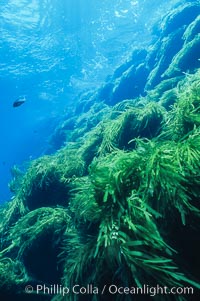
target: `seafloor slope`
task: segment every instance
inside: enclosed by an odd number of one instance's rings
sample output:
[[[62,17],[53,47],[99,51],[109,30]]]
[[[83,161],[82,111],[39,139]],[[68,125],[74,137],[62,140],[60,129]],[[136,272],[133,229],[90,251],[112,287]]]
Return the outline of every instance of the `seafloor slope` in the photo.
[[[194,287],[194,295],[175,294],[167,295],[156,295],[154,300],[194,300],[200,287],[200,247],[199,224],[200,204],[200,69],[199,51],[200,47],[200,2],[189,2],[171,11],[154,29],[154,39],[148,49],[135,49],[130,60],[120,66],[106,84],[98,90],[82,95],[74,112],[70,112],[65,121],[59,126],[52,139],[52,150],[64,146],[52,154],[44,156],[32,162],[23,176],[17,172],[10,185],[15,194],[14,198],[1,209],[0,296],[1,300],[135,300],[151,300],[150,295],[111,294],[107,291],[101,296],[101,289],[112,284],[121,287],[144,286],[180,287],[189,286]],[[76,294],[71,292],[64,297],[59,293],[25,293],[25,285],[31,285],[35,291],[38,284],[48,286],[55,285],[68,287],[71,291],[75,284],[85,287],[90,284],[99,289],[99,293],[89,290],[87,294]]]

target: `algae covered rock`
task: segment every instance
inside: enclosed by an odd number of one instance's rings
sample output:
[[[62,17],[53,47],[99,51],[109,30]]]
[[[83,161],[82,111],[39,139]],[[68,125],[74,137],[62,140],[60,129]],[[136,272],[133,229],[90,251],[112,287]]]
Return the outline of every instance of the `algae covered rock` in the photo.
[[[53,162],[49,157],[45,157],[38,160],[33,163],[26,174],[22,182],[21,188],[19,192],[19,197],[23,200],[24,204],[29,210],[33,210],[42,206],[51,206],[61,203],[67,203],[68,190],[66,185],[60,180],[61,176],[61,172],[57,167],[55,162]]]
[[[120,115],[119,113],[117,117],[110,121],[108,123],[104,130],[102,142],[100,146],[100,153],[108,152],[113,150],[117,148],[122,149],[132,149],[134,146],[134,139],[140,137],[150,138],[154,137],[160,133],[162,123],[165,117],[165,109],[158,104],[154,102],[150,102],[145,105],[141,103],[138,107],[133,105],[128,107]],[[115,113],[115,106],[113,110]]]
[[[134,49],[132,58],[118,68],[108,83],[98,90],[83,95],[68,121],[62,121],[60,133],[65,132],[61,148],[51,155],[45,155],[31,162],[23,175],[14,170],[16,178],[11,184],[15,195],[10,202],[0,209],[1,216],[0,229],[1,238],[0,245],[0,287],[2,300],[30,300],[72,301],[133,300],[125,295],[117,294],[113,296],[107,291],[105,296],[91,294],[83,295],[68,294],[67,296],[42,294],[30,296],[23,291],[26,284],[56,284],[72,289],[75,284],[86,287],[92,283],[100,289],[106,285],[114,285],[122,287],[141,287],[146,284],[150,286],[191,287],[196,297],[200,288],[199,263],[200,171],[200,77],[198,56],[199,36],[198,30],[199,26],[199,3],[195,2],[178,6],[163,19],[161,37],[152,48]],[[185,296],[173,295],[174,301],[186,301]],[[166,295],[163,300],[171,301],[171,295]],[[142,296],[134,296],[136,300],[143,300]],[[160,301],[160,295],[156,295],[154,299]],[[166,57],[172,45],[172,53]],[[179,43],[173,46],[177,38]],[[192,300],[188,294],[187,300]],[[137,92],[135,84],[139,87]]]
[[[115,104],[125,99],[131,99],[143,94],[144,87],[145,85],[148,72],[147,68],[144,63],[140,63],[142,64],[135,66],[134,65],[124,72],[122,76],[116,81],[115,82],[115,86],[113,87],[112,94],[110,101],[111,104]]]
[[[193,22],[189,24],[184,33],[183,38],[185,41],[186,42],[190,42],[199,32],[200,34],[200,16],[197,16],[197,17]]]
[[[161,28],[164,36],[170,33],[176,29],[181,27],[181,26],[190,24],[200,13],[200,6],[198,1],[188,1],[188,3],[182,4],[180,4],[177,8],[173,9],[170,13],[166,15],[161,23]]]
[[[54,206],[58,205],[67,206],[68,203],[70,186],[73,181],[73,178],[80,175],[84,172],[84,165],[82,159],[78,156],[73,148],[71,149],[69,148],[64,155],[64,150],[59,151],[57,156],[45,156],[34,161],[32,163],[28,169],[21,183],[20,188],[18,194],[19,199],[23,201],[25,208],[26,206],[29,210],[33,210],[40,207]],[[72,162],[76,159],[75,163]]]
[[[167,123],[167,129],[170,133],[170,137],[175,140],[180,139],[191,132],[195,130],[199,127],[200,123],[199,115],[200,105],[200,98],[199,75],[199,71],[193,76],[188,75],[184,81],[183,80],[183,85],[179,87],[179,91],[177,95],[177,100],[168,116],[169,119]]]
[[[176,55],[173,59],[168,69],[164,72],[162,76],[165,77],[171,77],[175,75],[179,75],[184,72],[193,71],[198,68],[200,67],[199,55],[200,43],[200,33],[195,36],[193,40],[189,42],[184,44],[183,47]]]
[[[1,246],[0,263],[4,270],[1,286],[3,291],[7,292],[9,285],[15,288],[19,281],[24,285],[28,282],[57,283],[66,287],[72,287],[77,283],[84,287],[92,282],[98,287],[108,284],[141,286],[147,283],[153,286],[192,286],[195,292],[200,288],[200,281],[194,260],[199,252],[198,222],[200,214],[199,198],[200,174],[199,102],[200,98],[199,83],[199,71],[193,75],[187,76],[179,82],[179,86],[170,89],[167,81],[144,98],[137,99],[137,104],[128,100],[114,106],[97,125],[80,140],[66,146],[51,156],[45,156],[32,162],[22,179],[13,202],[15,211],[10,204],[10,212],[2,221],[1,232],[4,236],[4,242]],[[16,269],[13,274],[6,278],[8,261],[12,266],[15,259],[23,270],[20,278]],[[189,248],[178,237],[184,233],[184,241],[191,244],[193,256],[188,256]],[[168,85],[162,99],[155,99]],[[52,296],[51,300],[65,300],[59,296]],[[67,300],[74,300],[74,294],[68,294]],[[175,301],[184,300],[175,296]],[[20,286],[19,294],[24,297]],[[195,230],[190,228],[191,222]],[[88,300],[94,300],[91,295]],[[186,259],[188,264],[183,264]],[[48,296],[43,300],[48,300]],[[119,296],[115,296],[118,301]]]
[[[131,57],[126,60],[123,64],[116,69],[113,75],[109,81],[103,87],[99,89],[98,94],[99,99],[104,101],[105,103],[110,105],[114,105],[125,99],[132,99],[140,95],[144,94],[144,88],[147,76],[148,76],[148,67],[145,63],[146,58],[147,54],[147,50],[144,48],[135,48],[132,53]]]
[[[28,213],[24,217],[20,218],[7,234],[6,238],[8,247],[0,253],[0,263],[1,275],[0,279],[1,289],[0,295],[3,299],[1,300],[11,300],[13,297],[16,300],[25,300],[29,299],[28,295],[25,290],[26,286],[36,287],[37,284],[44,283],[56,283],[60,281],[61,275],[61,268],[58,262],[58,256],[62,250],[61,247],[62,236],[69,224],[70,219],[66,211],[61,208],[40,208]],[[30,300],[50,300],[50,296],[43,296],[33,293]]]
[[[7,238],[11,243],[7,252],[11,254],[17,254],[17,258],[22,261],[29,277],[41,281],[53,283],[59,281],[59,270],[57,260],[61,250],[61,246],[62,236],[68,227],[70,218],[65,210],[61,208],[40,208],[30,212],[20,219],[18,221],[11,230]]]
[[[149,91],[150,90],[160,83],[162,83],[162,79],[173,78],[177,76],[181,76],[184,72],[194,72],[199,66],[199,21],[200,6],[198,2],[193,3],[188,3],[183,5],[181,4],[166,16],[160,24],[161,32],[161,36],[155,44],[154,47],[151,47],[148,55],[148,65],[151,66],[151,70],[148,76],[145,89]]]

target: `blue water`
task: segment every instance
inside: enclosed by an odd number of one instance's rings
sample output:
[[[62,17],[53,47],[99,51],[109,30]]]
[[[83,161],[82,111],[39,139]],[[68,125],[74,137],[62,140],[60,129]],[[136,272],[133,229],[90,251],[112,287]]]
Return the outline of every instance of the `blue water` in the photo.
[[[178,1],[172,1],[158,0],[154,1],[144,0],[61,0],[2,0],[0,7],[0,112],[0,137],[1,141],[0,154],[0,202],[3,202],[11,197],[8,184],[11,178],[10,168],[14,165],[23,166],[23,163],[38,157],[45,153],[48,148],[49,137],[59,122],[70,108],[73,109],[75,100],[80,92],[100,86],[122,61],[126,60],[135,46],[142,45],[148,42],[151,38],[151,26],[165,11]],[[13,109],[12,104],[19,96],[25,96],[27,100],[22,106]]]

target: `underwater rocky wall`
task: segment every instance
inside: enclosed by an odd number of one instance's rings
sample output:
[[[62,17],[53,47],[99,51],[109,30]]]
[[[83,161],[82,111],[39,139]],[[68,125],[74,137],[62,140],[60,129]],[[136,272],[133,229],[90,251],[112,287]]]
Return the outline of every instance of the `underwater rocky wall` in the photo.
[[[145,49],[135,49],[130,59],[118,68],[106,84],[97,91],[91,91],[81,96],[75,109],[58,128],[52,139],[52,149],[58,150],[31,162],[25,174],[21,174],[17,169],[9,188],[15,193],[13,199],[1,208],[0,230],[1,234],[0,267],[0,300],[49,300],[53,301],[78,300],[144,300],[144,296],[129,294],[111,294],[108,287],[141,287],[145,285],[166,287],[192,287],[195,294],[154,295],[155,300],[161,301],[174,300],[181,301],[195,300],[200,288],[199,268],[200,264],[199,213],[200,183],[200,88],[199,51],[200,32],[200,2],[189,2],[175,8],[155,27],[152,45]],[[37,293],[37,286],[49,288],[55,284],[60,288],[69,288],[65,295],[41,290]],[[78,286],[73,293],[74,285],[89,287],[86,294],[77,294]],[[152,300],[152,296],[145,294],[145,301]],[[105,294],[100,293],[106,284]]]
[[[52,150],[57,149],[67,141],[74,141],[75,137],[71,134],[73,129],[81,129],[80,136],[87,132],[99,122],[104,115],[100,111],[107,106],[112,106],[126,99],[130,99],[137,102],[137,98],[147,96],[152,90],[156,88],[157,93],[155,101],[159,100],[163,93],[175,87],[184,78],[186,74],[193,74],[200,66],[199,52],[200,46],[200,6],[198,1],[190,1],[185,4],[179,6],[174,9],[161,20],[152,30],[152,39],[151,44],[135,48],[130,56],[122,65],[118,67],[104,85],[97,90],[87,92],[78,96],[76,109],[72,112],[71,110],[66,117],[66,120],[60,125],[52,136],[51,143]]]

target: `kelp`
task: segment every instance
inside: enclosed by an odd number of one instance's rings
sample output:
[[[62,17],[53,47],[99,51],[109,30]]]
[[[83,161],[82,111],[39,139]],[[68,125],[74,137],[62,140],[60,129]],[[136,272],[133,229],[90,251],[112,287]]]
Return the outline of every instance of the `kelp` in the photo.
[[[76,155],[75,149],[73,145],[69,145],[67,149],[62,149],[58,152],[56,156],[44,156],[31,162],[31,163],[26,173],[21,182],[21,184],[17,193],[17,197],[22,201],[25,207],[29,210],[33,210],[42,206],[55,206],[59,204],[63,206],[67,206],[68,202],[70,186],[76,176],[82,175],[84,172],[84,163],[81,157]]]
[[[133,147],[132,142],[134,138],[141,137],[151,138],[156,136],[160,133],[162,125],[164,121],[165,117],[165,109],[157,103],[152,101],[148,103],[143,106],[132,108],[128,108],[123,112],[117,116],[114,120],[108,121],[105,127],[103,134],[103,139],[99,149],[99,153],[102,154],[113,151],[117,149],[132,149]]]
[[[182,76],[179,76],[168,79],[163,80],[157,85],[156,85],[154,89],[150,90],[148,90],[148,93],[146,98],[150,100],[150,101],[154,100],[154,101],[159,99],[164,96],[162,95],[166,92],[168,92],[173,89],[176,89],[178,83],[180,83],[184,78],[183,74]]]
[[[80,138],[82,137],[90,131],[92,131],[98,124],[106,115],[109,111],[109,110],[108,106],[103,103],[99,102],[93,102],[91,106],[88,111],[86,109],[86,112],[82,112],[78,117],[76,115],[76,120],[74,124],[74,128],[71,134],[71,141],[76,141]]]
[[[70,210],[77,225],[74,230],[66,235],[65,257],[63,283],[68,286],[77,281],[83,284],[94,282],[101,287],[105,280],[109,283],[109,279],[115,275],[114,281],[121,283],[134,283],[140,287],[145,282],[171,286],[182,286],[184,282],[198,288],[198,284],[191,280],[181,272],[176,259],[178,255],[165,241],[161,235],[166,225],[161,226],[160,221],[170,219],[174,224],[178,213],[183,227],[188,225],[187,216],[194,214],[199,216],[199,205],[193,202],[198,197],[196,188],[199,184],[199,133],[197,119],[193,112],[198,108],[198,86],[197,81],[193,76],[190,86],[182,82],[183,86],[176,89],[176,97],[175,104],[171,103],[171,109],[169,113],[162,109],[164,113],[163,124],[158,135],[150,139],[133,138],[135,142],[135,150],[119,150],[119,138],[128,115],[135,111],[126,107],[123,113],[118,112],[112,122],[105,123],[105,127],[109,127],[109,133],[105,129],[107,145],[111,145],[93,161],[89,168],[89,175],[77,182],[73,197],[70,203]],[[189,97],[189,108],[188,113],[195,124],[190,131],[181,132],[175,140],[174,134],[169,128],[171,124],[168,118],[179,118],[187,113],[184,106]],[[173,110],[184,107],[177,116]],[[143,110],[152,107],[151,103],[144,106]],[[74,296],[69,296],[70,300],[79,300]],[[185,300],[181,297],[175,297],[176,300]],[[105,264],[107,268],[105,272],[104,268]],[[137,113],[141,110],[137,108]],[[178,129],[182,131],[182,126]]]
[[[119,198],[121,203],[125,197],[127,193],[130,193],[130,190],[134,188],[138,188],[139,175],[141,168],[141,159],[139,166],[138,163],[140,159],[136,151],[126,152],[118,150],[119,151],[114,152],[111,154],[101,158],[95,162],[90,166],[90,171],[92,183],[95,188],[96,199],[98,203],[102,206],[106,205],[109,200],[114,200],[112,201],[116,203]]]
[[[38,237],[46,232],[48,232],[50,228],[61,231],[64,226],[65,228],[67,222],[69,218],[65,210],[61,208],[39,208],[35,210],[28,213],[23,217],[18,220],[18,221],[10,230],[6,239],[11,242],[10,246],[2,252],[9,252],[13,249],[18,249],[18,260],[23,256],[25,249],[30,247]]]
[[[109,283],[110,275],[116,275],[112,281],[116,281],[122,283],[126,283],[130,281],[140,287],[146,281],[153,284],[155,282],[161,285],[176,286],[181,286],[183,282],[187,282],[199,288],[198,284],[188,279],[179,271],[176,265],[173,261],[173,254],[175,251],[164,241],[159,232],[156,219],[160,216],[159,212],[151,208],[149,204],[139,197],[137,190],[133,188],[140,184],[134,185],[132,177],[137,171],[138,166],[134,168],[134,159],[139,161],[136,153],[131,157],[130,153],[126,153],[119,151],[109,156],[108,162],[102,159],[104,165],[99,162],[91,168],[89,178],[79,183],[75,196],[70,205],[76,221],[76,227],[72,233],[66,232],[65,251],[64,275],[63,280],[64,285],[69,286],[76,282],[86,285],[86,283],[95,283],[96,286],[101,287],[105,281]],[[70,296],[68,300],[78,300],[77,296]],[[124,271],[118,275],[117,270]],[[104,268],[105,264],[107,268],[105,272]],[[82,199],[83,203],[79,205]]]
[[[0,212],[1,217],[0,230],[1,239],[0,242],[0,250],[4,249],[7,245],[7,233],[10,227],[12,227],[21,217],[25,215],[28,211],[25,207],[22,201],[17,197],[13,197],[10,202],[6,203],[5,205],[1,207]]]
[[[165,91],[162,95],[160,99],[159,103],[168,110],[170,110],[174,104],[177,100],[178,95],[177,90],[176,88],[172,88],[172,89]]]
[[[76,154],[76,155],[81,157],[84,163],[86,172],[83,174],[87,174],[87,170],[89,166],[95,157],[98,156],[98,151],[99,147],[102,142],[103,136],[102,132],[103,128],[102,124],[101,123],[93,129],[88,133],[87,133],[79,140],[82,142],[80,147]]]
[[[199,58],[200,37],[200,36],[199,32],[191,41],[187,42],[185,42],[183,46],[179,52],[175,55],[171,63],[167,69],[162,75],[163,78],[172,77],[175,75],[181,75],[181,73],[191,71],[189,72],[194,72],[194,70],[200,67]]]
[[[161,78],[168,67],[171,63],[174,57],[182,48],[184,43],[182,37],[184,31],[183,28],[177,28],[179,29],[175,30],[163,39],[161,39],[159,45],[157,46],[159,47],[154,50],[156,54],[155,60],[157,61],[156,65],[152,69],[148,76],[145,88],[146,90],[150,90],[151,89],[161,82]]]
[[[200,11],[200,7],[199,3],[194,1],[194,3],[188,1],[188,3],[182,4],[168,13],[163,19],[160,25],[162,31],[165,35],[170,33],[176,29],[184,25],[187,25],[193,22],[194,19],[199,15]]]
[[[0,280],[1,288],[0,297],[5,299],[3,300],[10,300],[12,299],[15,294],[16,296],[16,300],[18,300],[17,297],[17,292],[23,294],[24,292],[24,285],[30,280],[22,263],[17,260],[13,260],[7,257],[6,257],[0,260]]]
[[[120,287],[141,286],[145,284],[173,287],[191,286],[200,290],[199,276],[195,271],[199,262],[195,262],[187,256],[190,246],[184,246],[185,241],[191,243],[191,247],[198,254],[199,242],[197,234],[200,211],[199,200],[200,170],[200,93],[199,70],[194,74],[183,74],[179,77],[165,80],[150,91],[147,96],[121,102],[110,108],[106,105],[97,113],[101,106],[92,106],[91,101],[83,101],[80,111],[84,112],[70,129],[70,140],[55,154],[44,156],[29,163],[26,171],[12,182],[14,196],[12,200],[0,209],[1,216],[0,229],[1,238],[0,259],[0,289],[5,292],[11,291],[13,298],[29,298],[20,288],[27,283],[56,283],[71,288],[76,284],[85,286],[91,283],[101,289],[104,285],[115,284]],[[45,300],[64,301],[78,301],[83,298],[90,301],[104,300],[98,295],[83,296],[70,294],[65,297],[59,296],[37,296]],[[170,27],[178,17],[179,10],[168,16],[171,23],[168,27],[163,27],[163,31],[170,32]],[[171,296],[156,295],[155,300],[171,300]],[[130,300],[119,294],[114,296],[114,300]],[[183,296],[175,295],[173,300],[180,301],[186,300]],[[134,296],[136,300],[141,300],[140,296]],[[113,296],[109,296],[108,300],[113,300]]]
[[[186,175],[186,170],[192,169],[199,154],[192,149],[189,142],[187,141],[183,144],[178,144],[172,141],[157,142],[151,141],[138,141],[138,147],[140,152],[146,159],[146,168],[143,168],[142,173],[142,180],[140,188],[140,192],[149,204],[149,205],[166,218],[166,214],[173,216],[174,209],[178,210],[181,216],[182,222],[185,226],[185,215],[191,212],[198,214],[200,214],[199,208],[197,208],[191,204],[191,197],[188,193],[189,184]],[[185,156],[181,155],[185,152]],[[186,160],[183,162],[184,156]]]
[[[186,75],[186,82],[179,86],[177,92],[178,92],[177,96],[177,100],[172,109],[169,113],[166,121],[166,125],[165,132],[169,135],[170,139],[176,140],[176,141],[180,139],[194,130],[200,125],[200,91],[199,70],[194,76],[190,75]]]
[[[195,20],[191,23],[189,25],[186,29],[183,36],[183,39],[187,42],[191,41],[195,36],[197,34],[200,32],[200,16],[197,16]]]
[[[4,262],[4,258],[15,258],[19,263],[23,263],[24,268],[30,279],[36,277],[40,281],[48,281],[52,282],[58,278],[58,270],[57,257],[61,249],[61,245],[62,235],[68,227],[70,223],[70,217],[65,209],[61,208],[38,208],[22,217],[14,224],[7,233],[6,242],[7,240],[7,247],[0,252],[0,264]],[[46,271],[47,261],[48,263],[48,271]]]

